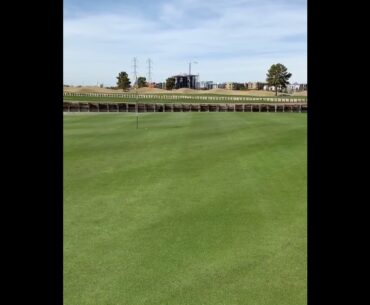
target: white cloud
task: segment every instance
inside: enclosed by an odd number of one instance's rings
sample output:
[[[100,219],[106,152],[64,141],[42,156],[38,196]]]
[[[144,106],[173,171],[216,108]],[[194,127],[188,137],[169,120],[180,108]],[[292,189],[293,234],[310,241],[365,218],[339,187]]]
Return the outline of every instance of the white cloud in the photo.
[[[306,40],[299,39],[295,42],[294,37],[305,37],[307,23],[305,7],[289,5],[288,1],[262,1],[262,5],[255,1],[224,1],[216,0],[209,3],[191,0],[182,0],[165,3],[159,7],[158,17],[147,18],[151,15],[130,15],[129,11],[85,16],[64,20],[64,77],[66,83],[83,81],[95,83],[97,78],[106,84],[114,84],[116,75],[123,70],[132,73],[131,61],[134,56],[139,57],[139,75],[146,75],[145,61],[149,56],[154,60],[153,80],[162,81],[171,74],[187,71],[189,59],[200,61],[194,67],[193,72],[199,72],[202,79],[218,81],[235,81],[264,80],[266,72],[270,65],[277,62],[285,64],[292,73],[294,80],[306,82]]]

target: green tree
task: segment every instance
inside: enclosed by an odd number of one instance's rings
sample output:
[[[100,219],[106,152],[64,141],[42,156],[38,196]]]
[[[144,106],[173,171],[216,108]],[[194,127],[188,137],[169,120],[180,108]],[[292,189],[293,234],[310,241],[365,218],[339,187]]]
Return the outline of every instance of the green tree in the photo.
[[[167,78],[166,83],[166,89],[168,90],[172,90],[175,86],[175,78],[171,77],[169,78]]]
[[[148,85],[146,81],[146,78],[144,77],[138,77],[138,81],[137,79],[138,84],[138,88],[147,87]]]
[[[130,81],[126,72],[120,72],[117,78],[117,84],[118,88],[123,89],[123,91],[128,90],[130,87],[131,82]]]
[[[268,84],[268,85],[276,87],[275,88],[275,94],[277,97],[277,91],[278,87],[285,88],[288,83],[289,85],[289,78],[293,75],[290,73],[288,73],[287,68],[283,65],[279,63],[275,64],[273,64],[268,71],[266,80]]]

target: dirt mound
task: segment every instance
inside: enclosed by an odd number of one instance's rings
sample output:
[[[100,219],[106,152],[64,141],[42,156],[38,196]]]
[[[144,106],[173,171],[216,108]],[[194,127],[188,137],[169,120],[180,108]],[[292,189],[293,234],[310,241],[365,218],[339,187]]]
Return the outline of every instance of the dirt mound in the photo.
[[[293,96],[307,96],[307,91],[299,91],[301,92],[297,92],[293,93]]]
[[[114,89],[102,88],[94,86],[85,86],[83,87],[65,87],[63,88],[64,92],[83,93],[123,93],[124,91],[120,89]],[[137,89],[137,93],[140,94],[152,94],[165,93],[169,93],[169,91],[161,89],[144,87],[145,88],[141,88]],[[135,89],[131,89],[126,92],[132,93],[136,93]]]
[[[142,88],[137,89],[137,93],[142,94],[150,94],[167,93],[168,91],[166,90],[155,88],[144,87]],[[135,92],[135,90],[133,89],[131,89],[130,92]]]
[[[198,94],[196,95],[205,94],[232,95],[235,96],[273,96],[276,94],[272,91],[256,90],[231,90],[216,88],[218,89],[204,90],[198,90],[186,88],[176,89],[172,90],[168,90],[153,88],[144,87],[136,90],[138,94],[171,94],[175,93],[188,94]],[[119,89],[114,89],[102,88],[95,86],[86,86],[82,87],[63,87],[64,92],[83,93],[123,93],[123,90]],[[302,92],[297,92],[292,95],[296,96],[307,96],[307,90]],[[136,91],[132,89],[127,92],[131,93],[135,93]]]
[[[64,92],[83,93],[118,93],[123,91],[121,90],[102,88],[94,86],[86,86],[82,87],[63,87]]]
[[[218,88],[215,89],[207,90],[208,93],[215,94],[220,94],[227,95],[233,90],[229,90]]]
[[[274,96],[274,92],[261,90],[230,90],[218,88],[217,89],[213,89],[205,91],[205,93],[216,94],[225,95],[229,95],[250,96]]]
[[[182,88],[178,89],[175,89],[171,91],[174,93],[180,93],[195,94],[199,94],[201,90],[197,90],[188,88]]]

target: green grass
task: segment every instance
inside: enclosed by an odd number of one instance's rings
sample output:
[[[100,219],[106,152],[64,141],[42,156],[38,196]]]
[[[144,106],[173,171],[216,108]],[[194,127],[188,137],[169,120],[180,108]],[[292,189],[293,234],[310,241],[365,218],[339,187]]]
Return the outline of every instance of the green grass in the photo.
[[[99,102],[128,102],[135,103],[138,101],[142,103],[249,103],[254,102],[258,103],[262,102],[262,99],[266,99],[266,101],[271,101],[271,99],[277,99],[279,100],[284,99],[288,101],[293,98],[300,100],[305,103],[306,97],[255,97],[250,96],[246,97],[240,96],[225,96],[228,97],[242,97],[248,100],[236,100],[234,101],[230,99],[226,100],[206,100],[200,99],[195,97],[190,99],[172,99],[148,98],[144,98],[135,99],[137,98],[115,97],[109,97],[81,96],[63,96],[64,101],[76,101]],[[226,97],[224,96],[217,96],[220,97]],[[257,100],[251,100],[255,98]]]
[[[64,115],[64,305],[237,305],[306,305],[306,236],[307,232],[306,217],[307,212],[306,197],[306,114],[292,113],[140,113],[138,130],[135,115],[117,114]]]

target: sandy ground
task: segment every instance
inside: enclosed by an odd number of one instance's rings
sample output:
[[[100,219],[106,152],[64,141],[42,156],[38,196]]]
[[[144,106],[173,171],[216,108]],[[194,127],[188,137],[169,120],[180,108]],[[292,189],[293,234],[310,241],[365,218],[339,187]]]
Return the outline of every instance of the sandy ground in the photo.
[[[238,90],[214,89],[210,90],[197,90],[185,88],[179,89],[175,89],[170,91],[161,89],[153,88],[140,88],[136,91],[141,94],[171,94],[175,93],[196,94],[211,94],[228,95],[251,96],[273,96],[276,94],[272,91],[254,90],[248,90],[244,91]],[[93,86],[88,86],[84,87],[63,87],[64,92],[85,93],[121,93],[124,91],[120,90],[110,89]],[[298,92],[292,95],[299,96],[307,96],[307,91],[302,92]],[[131,90],[128,92],[134,93],[136,90]]]
[[[307,96],[307,91],[301,91],[303,92],[298,92],[291,94],[294,96]]]

